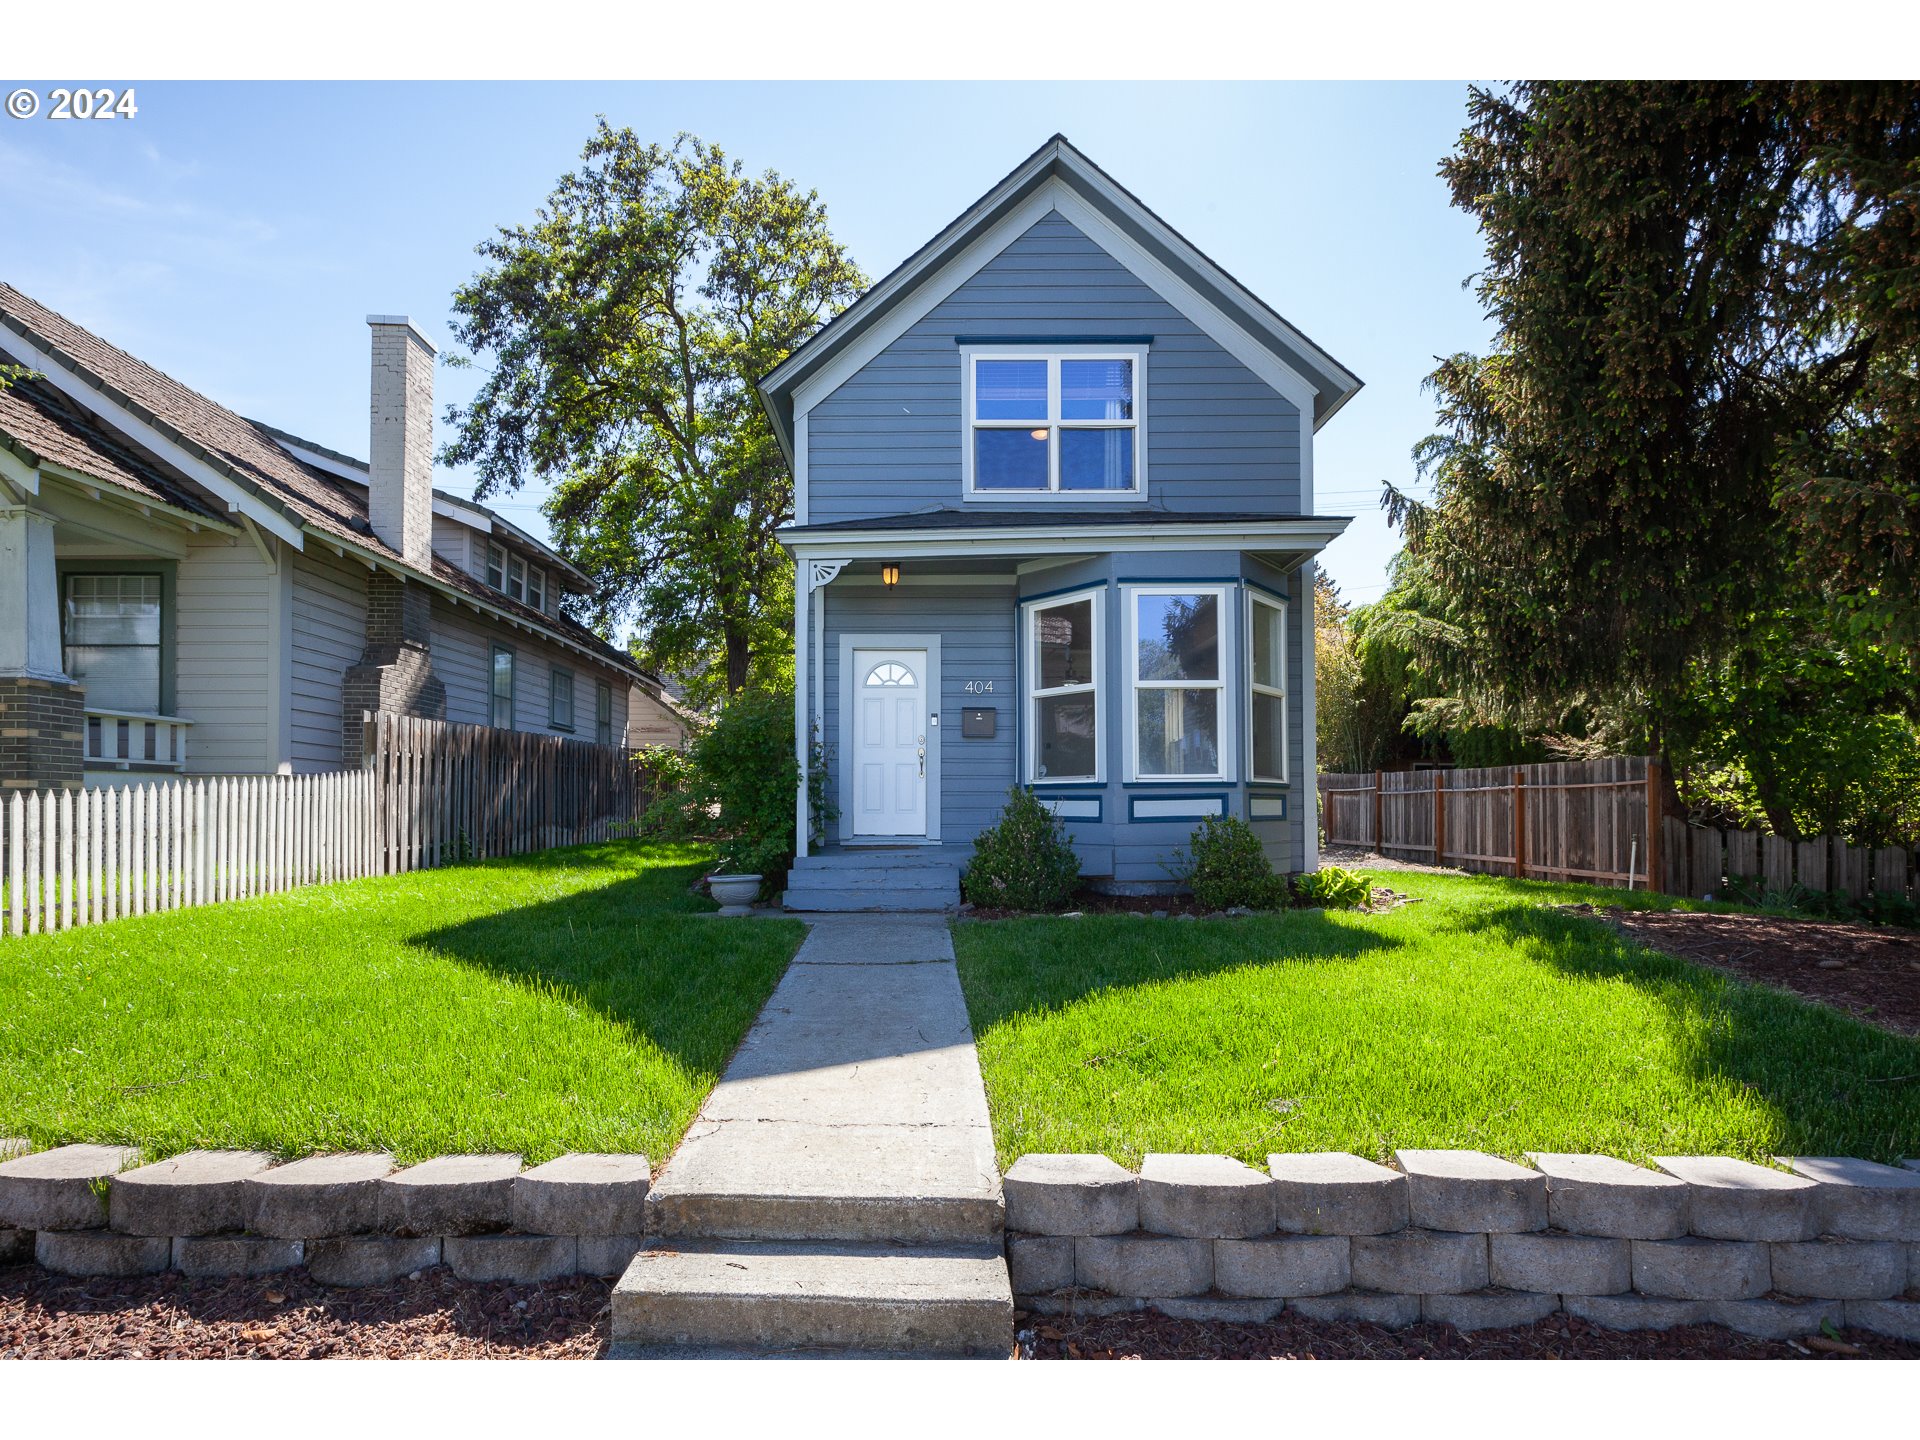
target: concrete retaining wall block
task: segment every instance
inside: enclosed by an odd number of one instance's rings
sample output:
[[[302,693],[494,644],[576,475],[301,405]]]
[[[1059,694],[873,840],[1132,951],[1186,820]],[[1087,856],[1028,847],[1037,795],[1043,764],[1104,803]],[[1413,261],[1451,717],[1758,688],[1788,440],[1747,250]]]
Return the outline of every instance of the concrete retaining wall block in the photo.
[[[1737,1332],[1771,1340],[1782,1340],[1818,1333],[1826,1321],[1837,1328],[1845,1323],[1844,1302],[1818,1299],[1796,1301],[1749,1299],[1706,1303],[1706,1317],[1709,1322],[1722,1325]]]
[[[0,1165],[0,1225],[33,1231],[72,1231],[105,1227],[107,1221],[105,1189],[111,1177],[138,1161],[138,1151],[130,1147],[95,1145],[69,1145],[9,1160]]]
[[[1275,1197],[1271,1179],[1241,1162],[1223,1155],[1174,1155],[1151,1154],[1144,1157],[1138,1181],[1139,1227],[1157,1234],[1202,1238],[1237,1238],[1273,1233],[1276,1224]]]
[[[1269,1165],[1276,1201],[1276,1229],[1286,1232],[1314,1235],[1354,1235],[1386,1233],[1404,1228],[1409,1222],[1408,1181],[1404,1174],[1344,1152],[1269,1155]]]
[[[569,1236],[517,1235],[447,1236],[442,1243],[442,1259],[458,1279],[472,1281],[504,1281],[519,1284],[535,1284],[573,1274],[577,1265],[577,1238]]]
[[[1833,1240],[1805,1242],[1784,1242],[1771,1246],[1773,1289],[1791,1296],[1830,1299],[1881,1299],[1897,1297],[1908,1287],[1908,1262],[1907,1246],[1891,1242]]]
[[[127,1277],[162,1273],[170,1267],[172,1244],[170,1238],[125,1235],[96,1229],[75,1231],[40,1230],[36,1235],[35,1260],[42,1268],[61,1274],[83,1277]]]
[[[1696,1236],[1741,1241],[1790,1241],[1814,1238],[1813,1196],[1820,1187],[1807,1179],[1730,1157],[1654,1157],[1658,1167],[1689,1185],[1690,1232]]]
[[[1860,1240],[1895,1240],[1920,1241],[1920,1171],[1843,1157],[1799,1157],[1786,1161],[1795,1174],[1821,1186],[1813,1198],[1815,1232]]]
[[[614,1278],[623,1274],[643,1244],[643,1235],[636,1234],[604,1236],[579,1236],[577,1243],[577,1269],[580,1274],[604,1278]]]
[[[261,1152],[196,1150],[116,1175],[109,1182],[109,1221],[113,1229],[135,1236],[201,1236],[242,1230],[245,1225],[243,1181],[273,1165],[275,1157]]]
[[[1467,1150],[1399,1150],[1394,1161],[1408,1177],[1411,1225],[1428,1229],[1466,1233],[1525,1232],[1545,1229],[1548,1222],[1546,1178],[1544,1174],[1480,1152]]]
[[[1214,1287],[1223,1294],[1243,1297],[1284,1298],[1335,1293],[1347,1289],[1351,1282],[1351,1241],[1345,1236],[1276,1235],[1262,1238],[1217,1240],[1214,1246]]]
[[[1270,1322],[1282,1313],[1288,1302],[1278,1298],[1228,1298],[1209,1296],[1194,1298],[1164,1298],[1153,1301],[1150,1308],[1175,1319],[1243,1324],[1261,1324]]]
[[[1624,1239],[1544,1232],[1535,1234],[1496,1234],[1489,1237],[1489,1274],[1492,1285],[1520,1291],[1596,1295],[1622,1293],[1632,1289],[1631,1242]]]
[[[1920,1342],[1920,1300],[1848,1300],[1843,1303],[1846,1324],[1851,1327],[1863,1329],[1909,1341]]]
[[[1433,1294],[1422,1297],[1422,1316],[1426,1321],[1448,1324],[1463,1332],[1531,1325],[1560,1310],[1558,1294],[1489,1289],[1478,1293],[1450,1295]]]
[[[1150,1235],[1080,1237],[1076,1243],[1076,1279],[1079,1286],[1125,1296],[1153,1299],[1203,1294],[1212,1288],[1213,1246],[1208,1240]]]
[[[579,1153],[565,1155],[517,1175],[511,1189],[510,1216],[515,1229],[540,1235],[607,1236],[644,1231],[644,1203],[652,1175],[645,1156]]]
[[[1355,1323],[1372,1323],[1391,1329],[1407,1328],[1421,1319],[1421,1297],[1413,1294],[1390,1294],[1357,1290],[1349,1290],[1332,1295],[1300,1298],[1287,1302],[1289,1311],[1310,1320]]]
[[[1034,1315],[1094,1318],[1117,1314],[1134,1313],[1150,1308],[1153,1302],[1141,1298],[1115,1295],[1093,1290],[1076,1289],[1020,1297],[1019,1305]]]
[[[1411,1229],[1387,1235],[1352,1237],[1351,1274],[1355,1288],[1386,1293],[1419,1295],[1463,1293],[1483,1289],[1488,1285],[1488,1236]]]
[[[177,1237],[172,1242],[171,1267],[192,1278],[205,1278],[264,1275],[298,1267],[304,1260],[303,1241],[247,1236],[218,1236]]]
[[[1600,1296],[1579,1296],[1568,1294],[1561,1297],[1562,1308],[1569,1314],[1606,1328],[1618,1330],[1664,1329],[1703,1323],[1707,1316],[1707,1302],[1669,1299],[1636,1294]]]
[[[1009,1169],[1003,1180],[1007,1228],[1030,1234],[1065,1236],[1124,1234],[1139,1228],[1136,1177],[1105,1155],[1025,1155]]]
[[[1072,1288],[1076,1282],[1074,1237],[1022,1235],[1010,1233],[1005,1237],[1011,1288],[1016,1295],[1036,1294]]]
[[[1760,1243],[1719,1242],[1693,1237],[1673,1240],[1632,1242],[1632,1287],[1646,1296],[1684,1300],[1748,1299],[1764,1295],[1772,1287],[1769,1248]]]
[[[352,1287],[385,1284],[418,1271],[431,1268],[441,1263],[441,1242],[439,1238],[343,1237],[311,1241],[306,1247],[308,1271],[316,1281],[329,1286]]]
[[[505,1230],[510,1223],[511,1193],[522,1163],[520,1155],[443,1155],[378,1180],[382,1229],[406,1236],[457,1236]]]
[[[392,1156],[383,1153],[315,1155],[245,1177],[242,1186],[242,1207],[247,1229],[263,1236],[303,1240],[357,1234],[377,1229],[381,1221],[379,1182],[393,1170]]]
[[[32,1231],[13,1228],[0,1228],[0,1265],[22,1264],[31,1261],[34,1253],[35,1237]]]
[[[1528,1158],[1546,1177],[1549,1220],[1554,1228],[1582,1235],[1630,1239],[1674,1239],[1688,1233],[1688,1190],[1684,1181],[1607,1156],[1542,1152],[1528,1152]]]

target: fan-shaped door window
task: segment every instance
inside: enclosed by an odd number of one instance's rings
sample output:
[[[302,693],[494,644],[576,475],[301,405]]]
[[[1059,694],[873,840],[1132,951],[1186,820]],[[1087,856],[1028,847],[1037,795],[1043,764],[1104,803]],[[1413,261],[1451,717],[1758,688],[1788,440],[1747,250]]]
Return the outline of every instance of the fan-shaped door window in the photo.
[[[885,662],[874,667],[868,674],[864,682],[867,687],[912,687],[917,683],[914,674],[908,667],[894,662]]]

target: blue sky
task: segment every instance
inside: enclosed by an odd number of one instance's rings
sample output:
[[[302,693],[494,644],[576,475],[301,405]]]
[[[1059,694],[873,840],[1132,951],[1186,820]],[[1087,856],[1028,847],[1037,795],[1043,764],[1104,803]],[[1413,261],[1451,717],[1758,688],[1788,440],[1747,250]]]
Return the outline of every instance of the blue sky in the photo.
[[[367,453],[367,313],[406,313],[444,340],[451,292],[477,265],[472,247],[497,225],[527,219],[583,144],[598,111],[652,139],[691,129],[759,170],[770,167],[820,192],[837,233],[871,277],[890,270],[1055,131],[1061,131],[1201,248],[1365,379],[1368,386],[1317,437],[1318,510],[1358,517],[1324,561],[1351,600],[1377,598],[1396,541],[1375,507],[1380,480],[1412,483],[1411,447],[1432,429],[1433,405],[1420,386],[1436,355],[1484,345],[1489,331],[1463,282],[1481,261],[1474,225],[1450,206],[1435,169],[1464,122],[1464,83],[1102,84],[265,84],[141,83],[135,119],[89,123],[0,119],[0,277],[232,408],[357,456]],[[490,500],[519,524],[545,534],[533,489]],[[440,400],[465,399],[475,377],[441,369]],[[440,484],[467,493],[468,478],[443,472]]]

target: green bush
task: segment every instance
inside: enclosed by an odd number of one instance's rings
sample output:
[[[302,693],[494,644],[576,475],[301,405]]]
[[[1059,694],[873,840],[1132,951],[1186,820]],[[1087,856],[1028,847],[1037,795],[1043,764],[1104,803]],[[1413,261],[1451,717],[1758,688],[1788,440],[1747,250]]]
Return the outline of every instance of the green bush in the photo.
[[[963,895],[972,904],[1026,912],[1050,912],[1065,907],[1079,885],[1079,861],[1058,817],[1028,790],[1015,787],[995,824],[975,838],[973,855],[961,878]]]
[[[649,808],[642,825],[647,833],[667,838],[704,839],[719,845],[721,870],[734,873],[758,873],[771,878],[788,869],[795,852],[795,792],[799,775],[794,753],[794,706],[791,685],[773,684],[742,689],[727,701],[715,721],[696,735],[685,757],[656,760],[663,793]],[[809,779],[815,827],[823,827],[837,817],[827,802],[824,765],[816,747]]]
[[[1316,871],[1298,876],[1295,882],[1295,892],[1304,904],[1330,909],[1353,909],[1363,905],[1369,899],[1370,889],[1365,877],[1356,872],[1335,866],[1326,866]]]
[[[1237,817],[1207,816],[1192,833],[1184,866],[1177,871],[1177,877],[1191,889],[1198,904],[1208,910],[1276,908],[1285,902],[1285,882],[1274,874],[1259,838],[1247,822]]]

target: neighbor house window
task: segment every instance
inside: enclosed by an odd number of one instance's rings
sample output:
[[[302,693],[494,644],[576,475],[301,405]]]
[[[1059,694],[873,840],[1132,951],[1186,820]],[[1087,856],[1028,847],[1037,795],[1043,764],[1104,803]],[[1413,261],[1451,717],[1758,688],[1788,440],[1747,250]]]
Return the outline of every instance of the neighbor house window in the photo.
[[[1249,704],[1250,778],[1257,781],[1285,782],[1288,778],[1285,673],[1286,606],[1281,602],[1249,589],[1247,627]]]
[[[490,543],[487,548],[487,581],[493,588],[504,592],[506,586],[507,556],[503,546]]]
[[[600,680],[595,687],[595,737],[598,744],[613,745],[613,697],[611,684]]]
[[[1138,444],[1140,380],[1145,348],[1129,353],[967,354],[968,427],[966,462],[968,487],[974,495],[1016,497],[1022,494],[1124,495],[1140,491]]]
[[[1229,752],[1221,632],[1227,593],[1225,587],[1137,587],[1129,590],[1128,660],[1132,705],[1132,772],[1134,778],[1224,778],[1223,757]]]
[[[539,567],[528,566],[526,576],[526,602],[534,608],[545,612],[545,596],[544,573]]]
[[[490,689],[490,722],[495,728],[512,729],[514,725],[515,679],[515,652],[506,646],[493,646],[491,654]]]
[[[549,717],[550,728],[571,731],[574,725],[574,672],[564,667],[552,666],[550,672]]]
[[[1100,779],[1099,727],[1100,619],[1102,592],[1096,591],[1037,602],[1027,607],[1025,664],[1028,714],[1028,775],[1032,781],[1086,781]]]
[[[162,577],[157,574],[71,574],[66,576],[62,620],[64,669],[83,688],[88,708],[158,714],[162,707]]]

